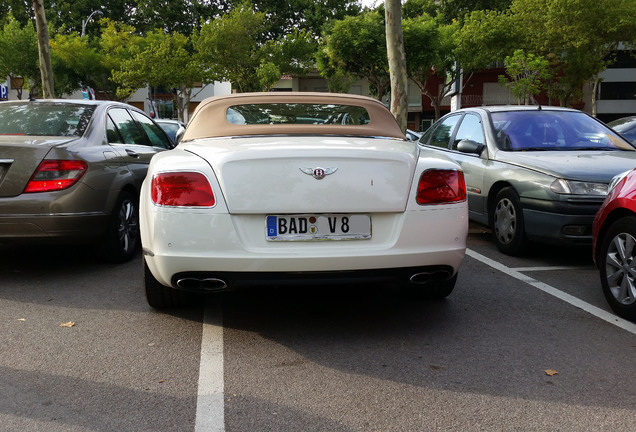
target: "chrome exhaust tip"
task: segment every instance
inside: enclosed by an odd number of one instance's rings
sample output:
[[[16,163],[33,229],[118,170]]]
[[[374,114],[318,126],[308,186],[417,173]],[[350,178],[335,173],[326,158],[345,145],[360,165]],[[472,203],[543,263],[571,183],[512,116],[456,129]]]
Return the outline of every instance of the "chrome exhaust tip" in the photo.
[[[180,288],[185,290],[198,291],[219,291],[223,290],[227,288],[227,283],[221,279],[215,278],[203,278],[185,277],[177,280],[176,285]]]
[[[202,289],[206,291],[216,291],[223,290],[227,288],[227,283],[221,279],[215,278],[206,278],[201,280]]]
[[[421,272],[413,274],[409,279],[410,282],[414,284],[426,284],[434,282],[443,281],[450,278],[451,274],[445,270],[439,270],[437,271],[425,272]]]

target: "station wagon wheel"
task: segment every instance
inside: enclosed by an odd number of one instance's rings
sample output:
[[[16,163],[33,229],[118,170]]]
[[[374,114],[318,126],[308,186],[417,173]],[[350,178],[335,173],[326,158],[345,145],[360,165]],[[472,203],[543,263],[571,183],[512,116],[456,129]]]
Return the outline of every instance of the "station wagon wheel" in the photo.
[[[524,251],[527,245],[527,241],[525,233],[523,214],[518,195],[512,188],[508,187],[498,192],[491,212],[492,230],[495,243],[499,250],[504,253],[510,255],[519,255]]]
[[[628,216],[617,220],[610,227],[602,241],[598,264],[600,272],[601,283],[604,295],[612,309],[620,316],[629,320],[636,321],[636,217]]]
[[[140,238],[139,229],[138,202],[134,195],[126,191],[122,191],[119,196],[112,213],[109,226],[104,243],[104,253],[107,260],[114,262],[123,262],[132,259],[138,247]]]

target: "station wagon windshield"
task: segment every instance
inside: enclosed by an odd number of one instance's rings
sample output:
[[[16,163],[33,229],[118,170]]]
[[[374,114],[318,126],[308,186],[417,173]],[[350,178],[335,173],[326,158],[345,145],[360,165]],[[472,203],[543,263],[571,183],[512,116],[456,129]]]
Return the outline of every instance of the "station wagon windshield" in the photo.
[[[613,131],[582,112],[539,110],[535,111],[516,111],[492,112],[492,121],[496,132],[498,149],[509,151],[544,151],[548,150],[563,151],[590,150],[626,150],[635,151],[634,147],[617,135]]]
[[[293,103],[267,103],[265,104],[255,104],[235,105],[228,108],[226,117],[229,123],[246,125],[263,124],[293,124],[358,125],[368,124],[370,120],[369,114],[365,108],[358,106],[331,104]]]
[[[58,136],[70,137],[75,136],[82,136],[96,107],[89,105],[62,103],[34,102],[32,103],[0,103],[0,135]]]

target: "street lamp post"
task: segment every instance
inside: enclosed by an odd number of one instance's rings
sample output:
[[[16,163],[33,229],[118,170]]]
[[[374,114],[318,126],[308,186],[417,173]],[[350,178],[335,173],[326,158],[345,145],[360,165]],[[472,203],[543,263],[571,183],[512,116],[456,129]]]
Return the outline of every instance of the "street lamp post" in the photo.
[[[103,15],[103,13],[99,10],[95,10],[88,16],[86,20],[82,20],[82,26],[81,35],[82,37],[85,36],[85,31],[87,23],[90,21],[94,14],[98,14]]]

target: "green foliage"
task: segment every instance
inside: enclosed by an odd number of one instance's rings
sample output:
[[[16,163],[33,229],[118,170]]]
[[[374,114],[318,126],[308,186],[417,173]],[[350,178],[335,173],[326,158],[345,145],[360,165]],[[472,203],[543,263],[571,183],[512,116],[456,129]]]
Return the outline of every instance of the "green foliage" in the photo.
[[[312,33],[305,31],[296,31],[274,41],[261,42],[261,36],[267,27],[267,17],[265,13],[254,10],[251,4],[243,3],[226,14],[203,25],[200,34],[193,38],[194,49],[200,54],[205,68],[214,72],[220,79],[229,81],[238,92],[260,91],[271,88],[280,78],[281,74],[288,73],[303,74],[313,66],[312,58],[316,43]]]
[[[537,56],[531,53],[526,53],[522,50],[516,50],[512,56],[507,56],[504,62],[509,79],[504,76],[499,76],[499,82],[509,87],[520,103],[523,101],[526,104],[533,99],[533,96],[539,94],[544,87],[544,82],[552,77],[549,68],[549,64],[548,60]]]
[[[265,57],[271,62],[276,65],[282,74],[291,74],[299,76],[303,76],[314,67],[314,57],[318,44],[314,35],[310,32],[303,30],[295,30],[291,33],[286,35],[275,41],[270,41],[264,45]],[[280,78],[279,74],[275,82]]]
[[[495,62],[502,61],[508,56],[513,54],[515,49],[520,46],[520,28],[512,24],[513,20],[509,12],[487,11],[474,11],[467,16],[464,24],[455,36],[455,55],[456,59],[464,70],[470,72],[485,69]]]
[[[87,38],[83,38],[76,34],[67,35],[61,34],[57,34],[50,42],[52,67],[55,78],[54,82],[56,95],[60,96],[64,94],[68,94],[83,87],[96,87],[101,84],[99,78],[109,72],[102,67],[100,54],[95,47],[90,46]]]
[[[512,15],[523,41],[520,46],[533,53],[551,59],[554,81],[548,90],[551,95],[560,99],[562,104],[567,105],[570,100],[580,98],[583,84],[593,79],[608,66],[608,54],[622,42],[633,46],[636,41],[636,2],[632,0],[514,0],[511,6]]]
[[[176,31],[188,36],[199,28],[201,21],[209,19],[222,12],[228,8],[229,0],[101,0],[97,3],[93,0],[57,0],[45,3],[48,24],[52,29],[65,34],[77,33],[81,34],[83,23],[87,35],[98,39],[100,30],[98,22],[101,18],[106,18],[116,22],[134,27],[137,34],[144,34],[149,31],[160,29],[168,33]],[[19,22],[23,25],[34,17],[30,0],[0,0],[0,17],[11,12],[16,16]],[[92,15],[90,22],[87,18]]]
[[[162,87],[174,89],[173,94],[174,102],[178,109],[180,118],[184,120],[184,111],[188,106],[194,84],[200,82],[206,84],[213,81],[216,77],[211,70],[203,66],[201,58],[198,52],[192,52],[189,38],[179,33],[166,34],[157,31],[148,33],[143,43],[137,44],[135,48],[130,51],[130,57],[122,60],[119,69],[113,71],[112,80],[118,85],[117,92],[118,97],[127,97],[137,89],[148,85],[154,87]]]
[[[275,0],[253,0],[255,10],[266,14],[266,25],[264,36],[266,40],[277,40],[286,35],[302,30],[315,34],[320,34],[325,24],[331,20],[339,20],[349,16],[360,14],[360,7],[355,0],[289,0],[285,1]],[[231,1],[235,7],[241,4],[242,0]]]
[[[390,84],[389,70],[387,56],[384,17],[375,12],[366,12],[354,17],[349,17],[335,22],[323,40],[324,47],[322,51],[323,59],[318,64],[321,75],[326,76],[334,76],[334,71],[338,70],[341,76],[351,75],[360,79],[368,79],[371,91],[380,99],[384,96]]]
[[[129,2],[135,7],[135,13],[131,15],[131,23],[140,34],[159,29],[166,33],[176,32],[188,36],[200,29],[201,22],[211,19],[227,8],[226,1],[184,0],[133,0]]]
[[[378,1],[376,11],[362,10],[357,0],[253,0],[253,4],[240,0],[104,0],[96,4],[91,0],[60,0],[46,4],[57,93],[87,85],[107,92],[113,97],[118,86],[120,98],[129,96],[140,83],[171,81],[169,88],[181,88],[191,82],[203,82],[213,77],[230,81],[237,91],[258,91],[268,89],[284,74],[302,75],[316,65],[332,91],[346,91],[356,79],[367,78],[372,90],[381,98],[390,84],[384,24],[384,2]],[[526,56],[549,61],[548,94],[566,104],[580,96],[583,84],[592,80],[611,63],[610,54],[621,42],[633,47],[636,43],[636,0],[433,0],[407,0],[402,6],[404,38],[409,77],[424,86],[429,76],[449,77],[457,60],[465,73],[482,70],[506,59],[514,64],[515,50],[522,49]],[[32,22],[33,12],[30,0],[0,0],[0,73],[9,76],[24,76],[36,84],[40,82],[37,55],[37,44]],[[164,66],[161,72],[148,69],[151,62]],[[199,81],[195,79],[197,68],[207,72]],[[84,21],[87,37],[78,38]],[[96,9],[103,13],[92,15],[91,21],[85,22]],[[118,78],[110,80],[112,70]],[[166,77],[168,73],[176,78],[171,80]]]
[[[264,62],[259,65],[256,70],[256,76],[258,79],[259,87],[265,91],[269,91],[280,78],[282,74],[280,70],[274,63],[270,62]]]
[[[453,47],[448,43],[448,38],[444,38],[439,23],[427,15],[420,15],[420,16],[403,20],[403,27],[404,41],[407,59],[407,68],[409,76],[422,88],[429,77],[437,72],[443,74],[453,63],[445,64],[446,60],[452,58],[452,51]]]
[[[111,73],[102,81],[102,85],[96,87],[101,90],[106,91],[110,99],[124,99],[130,96],[136,90],[129,87],[124,91],[125,85],[110,77],[122,69],[125,62],[129,61],[137,54],[143,51],[147,46],[147,39],[136,34],[133,27],[107,19],[101,21],[103,27],[99,45],[102,54],[101,61],[102,66]]]
[[[326,45],[320,45],[316,53],[316,63],[322,77],[327,81],[327,85],[330,92],[343,93],[348,92],[350,88],[358,79],[357,77],[350,74],[344,70],[332,64],[328,53],[328,49]]]
[[[454,52],[455,48],[455,35],[460,28],[457,22],[449,24],[441,23],[427,15],[421,15],[412,19],[404,19],[403,24],[403,30],[407,64],[407,72],[410,79],[418,85],[423,93],[430,99],[438,119],[440,113],[440,108],[442,99],[447,91],[459,77],[459,72],[456,68]],[[430,92],[427,87],[427,82],[434,75],[447,81],[437,92]]]
[[[240,92],[263,90],[257,75],[257,71],[264,59],[264,51],[258,41],[266,26],[266,15],[261,12],[255,12],[250,4],[245,3],[226,14],[203,25],[199,35],[193,39],[195,50],[201,54],[204,63],[224,80],[230,81],[235,89]]]
[[[38,65],[38,51],[37,38],[34,26],[29,20],[23,27],[10,13],[7,17],[7,21],[0,32],[0,76],[7,77],[23,77],[26,89],[29,85],[29,82],[33,83],[33,87],[38,87],[40,80],[40,73]],[[18,89],[18,95],[21,99],[21,89]]]
[[[422,15],[437,16],[438,7],[434,0],[408,0],[402,4],[402,15],[403,19],[416,18]]]
[[[23,27],[34,19],[34,14],[31,1],[27,0],[0,0],[0,21],[2,25],[7,23],[12,18],[18,21],[22,27]]]
[[[506,11],[510,6],[513,0],[441,0],[439,7],[439,14],[444,22],[449,23],[456,21],[463,23],[465,18],[475,11]]]

